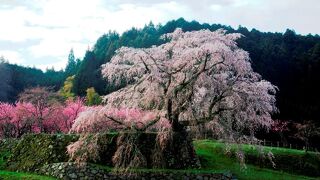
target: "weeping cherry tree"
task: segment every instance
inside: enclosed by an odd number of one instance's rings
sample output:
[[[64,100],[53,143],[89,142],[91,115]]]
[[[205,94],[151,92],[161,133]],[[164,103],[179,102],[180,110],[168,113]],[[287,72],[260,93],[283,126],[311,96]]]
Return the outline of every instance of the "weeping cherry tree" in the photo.
[[[237,47],[236,40],[242,36],[236,33],[226,34],[226,30],[219,30],[212,32],[208,30],[204,30],[189,32],[184,32],[180,29],[176,29],[173,33],[166,34],[162,36],[167,43],[149,48],[137,48],[123,47],[117,50],[115,55],[110,61],[102,66],[102,75],[110,83],[124,87],[104,97],[105,106],[83,113],[83,117],[79,117],[72,129],[91,129],[90,125],[103,129],[109,129],[100,126],[111,126],[108,122],[128,128],[130,123],[131,129],[137,131],[141,130],[145,131],[162,121],[167,121],[168,125],[164,128],[166,132],[171,132],[171,139],[159,132],[156,145],[161,148],[162,155],[157,152],[156,162],[167,152],[164,147],[171,143],[170,152],[164,156],[179,155],[181,159],[163,167],[184,167],[189,166],[186,157],[195,155],[190,140],[187,141],[188,129],[203,127],[219,136],[232,142],[240,142],[244,140],[253,140],[255,132],[261,128],[269,129],[273,122],[270,114],[276,111],[275,100],[276,87],[269,82],[262,79],[260,75],[254,72],[251,66],[249,54],[245,51]],[[118,118],[110,113],[114,109],[138,109],[142,111],[154,113],[148,118],[138,117],[148,121],[125,121],[126,118]],[[127,156],[132,150],[132,143],[119,147],[117,153],[113,157],[118,163],[121,155]],[[143,156],[138,157],[134,155],[126,158],[133,159],[127,163],[122,163],[121,167],[132,164],[141,164]],[[123,142],[129,142],[124,138],[119,138]],[[143,128],[139,128],[137,123],[142,124]],[[131,163],[135,161],[140,163]]]
[[[149,48],[140,49],[124,47],[120,48],[110,62],[102,66],[102,74],[108,81],[119,85],[125,81],[128,85],[124,88],[106,96],[105,100],[108,107],[134,107],[156,111],[159,115],[168,119],[174,132],[184,131],[186,126],[195,126],[204,125],[214,131],[234,140],[240,137],[245,131],[247,135],[253,135],[258,128],[269,128],[272,123],[271,114],[276,111],[275,98],[276,87],[269,82],[261,79],[261,76],[253,71],[250,62],[249,53],[237,47],[235,40],[242,36],[238,34],[228,34],[223,30],[214,31],[204,30],[189,32],[184,32],[178,29],[162,37],[170,41],[162,45]]]

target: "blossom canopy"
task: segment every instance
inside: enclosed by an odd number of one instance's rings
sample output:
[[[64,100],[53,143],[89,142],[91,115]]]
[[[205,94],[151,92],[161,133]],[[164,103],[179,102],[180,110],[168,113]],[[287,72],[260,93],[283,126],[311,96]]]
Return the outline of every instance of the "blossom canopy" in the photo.
[[[237,46],[236,40],[241,37],[241,34],[233,33],[228,34],[222,29],[215,31],[204,30],[188,32],[184,32],[180,29],[176,29],[173,33],[166,34],[162,36],[167,42],[159,46],[154,46],[150,48],[139,48],[123,47],[117,50],[115,55],[110,61],[102,66],[102,74],[108,81],[117,85],[128,84],[124,87],[104,97],[107,108],[136,108],[155,111],[158,116],[168,119],[174,131],[179,131],[188,126],[204,125],[214,131],[227,136],[238,134],[234,132],[248,132],[252,134],[261,127],[269,128],[272,123],[271,114],[277,111],[275,104],[276,87],[269,82],[262,79],[260,75],[253,71],[248,53]]]

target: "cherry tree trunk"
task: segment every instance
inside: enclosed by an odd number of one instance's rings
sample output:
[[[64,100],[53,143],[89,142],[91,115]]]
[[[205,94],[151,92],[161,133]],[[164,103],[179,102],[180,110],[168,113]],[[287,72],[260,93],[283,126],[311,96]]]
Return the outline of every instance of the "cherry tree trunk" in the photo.
[[[185,130],[181,131],[173,132],[171,142],[167,142],[171,144],[163,151],[166,158],[166,168],[175,169],[199,168],[201,166],[198,158],[195,152],[192,142],[192,140]]]

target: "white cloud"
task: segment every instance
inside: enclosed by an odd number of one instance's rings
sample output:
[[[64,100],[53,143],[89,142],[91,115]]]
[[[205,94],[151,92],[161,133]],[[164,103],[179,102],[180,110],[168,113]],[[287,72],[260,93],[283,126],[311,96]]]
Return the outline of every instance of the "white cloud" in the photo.
[[[109,30],[117,30],[118,32],[122,32],[132,27],[142,27],[153,19],[155,23],[165,22],[167,19],[179,17],[177,14],[181,13],[186,10],[182,8],[176,8],[179,4],[172,2],[157,4],[151,8],[142,6],[142,7],[131,4],[120,4],[117,11],[108,11],[102,7],[99,1],[88,2],[78,1],[76,8],[70,9],[75,2],[70,1],[61,8],[59,9],[61,1],[57,0],[58,1],[50,1],[44,5],[40,16],[33,16],[32,19],[26,19],[27,25],[24,29],[29,29],[30,34],[36,35],[41,41],[39,44],[28,47],[27,50],[36,58],[46,57],[50,56],[55,57],[67,57],[70,48],[74,48],[77,57],[82,57],[88,46],[92,46],[98,37]],[[21,38],[21,40],[26,39],[29,37]],[[49,27],[57,27],[55,28],[47,28]]]
[[[283,31],[287,28],[295,29],[299,33],[320,33],[320,25],[316,22],[320,16],[318,8],[320,5],[320,1],[316,0],[276,0],[174,0],[110,0],[106,1],[100,0],[31,0],[27,1],[13,0],[0,0],[0,20],[1,24],[0,33],[0,44],[9,41],[19,44],[26,44],[26,47],[19,47],[16,52],[11,49],[12,45],[6,49],[1,46],[0,51],[4,52],[10,51],[7,58],[12,58],[11,61],[42,68],[48,64],[60,67],[66,63],[68,54],[70,49],[74,48],[77,57],[83,57],[84,53],[88,46],[92,47],[97,38],[109,30],[116,30],[120,33],[132,27],[142,27],[151,21],[157,24],[181,17],[191,20],[196,20],[201,22],[226,24],[235,27],[239,25],[255,28],[265,31]]]
[[[18,64],[20,64],[24,63],[24,60],[19,52],[6,50],[0,50],[0,56],[3,57],[11,63]]]
[[[63,60],[58,60],[57,62],[53,63],[45,64],[41,64],[37,65],[37,68],[41,69],[42,71],[46,71],[48,69],[54,68],[56,70],[60,70],[65,68],[65,63],[67,63]]]

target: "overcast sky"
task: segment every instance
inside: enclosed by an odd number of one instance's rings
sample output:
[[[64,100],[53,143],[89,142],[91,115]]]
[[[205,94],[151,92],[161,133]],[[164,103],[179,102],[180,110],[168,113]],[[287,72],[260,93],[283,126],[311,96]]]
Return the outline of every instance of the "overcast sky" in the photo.
[[[29,66],[35,66],[42,69],[49,67],[54,67],[59,70],[65,66],[69,50],[73,47],[76,57],[82,58],[87,48],[93,46],[98,37],[110,30],[116,30],[120,33],[132,27],[142,27],[151,21],[156,24],[183,17],[187,20],[196,20],[201,22],[214,23],[218,23],[231,26],[236,28],[240,25],[250,28],[255,28],[262,31],[283,32],[288,28],[293,29],[300,34],[320,34],[320,0],[27,0],[0,0],[0,54],[10,61],[8,62]]]

